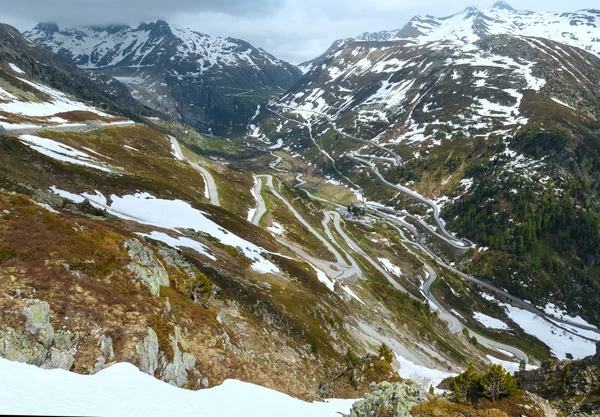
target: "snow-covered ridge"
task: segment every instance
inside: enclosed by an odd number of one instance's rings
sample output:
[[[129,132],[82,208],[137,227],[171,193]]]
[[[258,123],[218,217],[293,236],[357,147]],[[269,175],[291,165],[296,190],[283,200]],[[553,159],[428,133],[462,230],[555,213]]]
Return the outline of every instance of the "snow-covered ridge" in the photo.
[[[3,382],[3,388],[0,392],[0,401],[3,413],[17,415],[68,415],[91,416],[165,416],[169,415],[215,417],[277,417],[281,416],[296,417],[304,416],[333,417],[348,413],[354,400],[328,400],[324,402],[308,403],[267,388],[235,380],[226,380],[221,386],[199,391],[190,391],[169,385],[141,372],[131,364],[119,363],[101,371],[95,375],[81,375],[62,370],[46,370],[30,365],[10,361],[0,358],[0,378]]]
[[[357,41],[384,41],[406,39],[413,39],[419,42],[428,42],[446,39],[457,39],[466,40],[471,42],[487,35],[507,34],[531,37],[540,37],[580,48],[600,56],[600,10],[586,9],[568,13],[560,12],[534,12],[523,10],[515,10],[505,2],[498,2],[489,8],[469,7],[454,15],[445,17],[423,16],[417,16],[410,20],[402,29],[363,34],[353,39]]]
[[[40,24],[24,35],[56,53],[68,51],[78,66],[88,69],[94,69],[118,66],[140,68],[154,66],[161,60],[167,58],[176,63],[187,60],[196,61],[201,70],[222,66],[258,66],[261,62],[273,65],[285,65],[285,61],[281,61],[241,40],[229,38],[214,37],[191,29],[168,24],[162,20],[147,24],[142,24],[135,28],[127,26],[89,27],[67,28],[60,31],[56,25]]]

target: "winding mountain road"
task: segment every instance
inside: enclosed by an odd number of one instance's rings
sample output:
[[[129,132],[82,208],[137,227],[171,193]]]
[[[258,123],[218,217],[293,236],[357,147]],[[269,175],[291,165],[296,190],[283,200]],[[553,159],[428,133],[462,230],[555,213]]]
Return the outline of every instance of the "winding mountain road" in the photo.
[[[454,247],[461,249],[468,249],[470,245],[463,241],[457,238],[446,230],[444,223],[440,218],[440,211],[438,206],[434,202],[407,188],[398,184],[394,184],[385,179],[378,169],[377,166],[370,161],[360,157],[353,153],[352,153],[347,156],[352,159],[367,165],[377,175],[379,179],[387,185],[396,189],[420,201],[430,207],[433,211],[434,218],[441,233],[438,233],[423,221],[417,218],[424,227],[425,225],[428,229]]]
[[[204,180],[205,186],[205,195],[209,200],[211,204],[220,207],[220,203],[218,191],[215,180],[208,170],[194,162],[190,161],[183,153],[179,143],[176,138],[172,136],[168,136],[169,139],[176,157],[181,160],[185,161],[192,166],[195,170],[201,174]]]

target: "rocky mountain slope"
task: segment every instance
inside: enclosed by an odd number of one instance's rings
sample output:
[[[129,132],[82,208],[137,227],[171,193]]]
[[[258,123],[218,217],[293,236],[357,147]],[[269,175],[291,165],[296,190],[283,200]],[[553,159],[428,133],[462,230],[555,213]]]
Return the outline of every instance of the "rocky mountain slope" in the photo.
[[[474,360],[483,368],[492,347],[477,347],[430,308],[420,290],[424,265],[400,243],[378,254],[395,273],[394,278],[365,252],[359,262],[345,248],[342,255],[336,239],[360,240],[367,234],[366,226],[342,223],[338,212],[334,213],[285,181],[263,173],[264,187],[256,190],[258,178],[242,167],[259,166],[268,173],[269,153],[248,152],[239,144],[221,145],[221,159],[205,158],[189,150],[216,146],[214,141],[184,127],[138,116],[139,123],[127,118],[127,114],[102,109],[103,97],[83,101],[67,90],[49,87],[59,84],[61,72],[46,70],[46,85],[38,80],[32,57],[22,56],[19,61],[0,64],[0,121],[4,129],[0,134],[0,295],[3,306],[0,323],[0,357],[51,369],[59,368],[92,375],[116,362],[131,362],[143,372],[176,386],[197,389],[217,385],[230,378],[256,383],[307,399],[318,398],[320,386],[355,397],[372,390],[371,383],[398,377],[389,365],[364,368],[356,381],[346,372],[348,351],[364,357],[385,342],[397,355],[393,366],[427,370],[423,383],[436,385]],[[395,231],[384,229],[368,232],[371,239],[389,240]],[[235,153],[258,159],[230,165],[224,157]],[[261,199],[265,210],[257,220],[248,214],[259,209]],[[183,146],[165,131],[182,135]],[[330,383],[339,374],[348,380]],[[40,49],[30,43],[33,53]]]
[[[540,369],[519,372],[515,375],[522,389],[534,393],[552,401],[561,411],[568,415],[596,415],[600,410],[600,346],[599,344],[596,354],[580,360],[555,361],[546,361]]]
[[[600,323],[597,263],[600,232],[596,226],[600,208],[599,136],[600,122],[598,35],[595,10],[555,15],[515,11],[503,3],[488,9],[469,8],[449,18],[414,18],[401,32],[370,35],[339,42],[323,56],[304,67],[306,74],[283,98],[266,106],[254,121],[254,136],[271,143],[282,140],[290,151],[299,153],[342,181],[401,216],[409,215],[420,230],[436,240],[439,234],[452,249],[462,245],[445,232],[446,228],[480,247],[460,256],[464,270],[485,278],[543,308],[547,303],[557,303],[574,315],[581,314],[594,323]],[[382,211],[380,205],[367,205],[369,209]]]
[[[67,60],[40,47],[24,37],[14,28],[3,23],[0,27],[0,64],[7,66],[11,64],[22,71],[26,71],[31,79],[72,95],[83,101],[93,102],[108,111],[116,111],[135,119],[140,114],[152,116],[158,113],[146,107],[136,101],[122,84],[109,77],[99,74],[93,74],[79,69]],[[14,81],[4,72],[3,79],[4,90],[8,89],[7,85]],[[19,72],[12,71],[13,74],[19,75]]]
[[[79,67],[99,73],[113,76],[126,85],[137,100],[201,131],[217,134],[230,134],[245,129],[247,121],[254,113],[258,104],[281,95],[299,78],[299,69],[242,40],[230,38],[215,38],[199,32],[158,21],[141,25],[136,28],[118,26],[60,29],[54,24],[40,24],[30,31],[26,32],[26,36],[46,48],[70,59]]]

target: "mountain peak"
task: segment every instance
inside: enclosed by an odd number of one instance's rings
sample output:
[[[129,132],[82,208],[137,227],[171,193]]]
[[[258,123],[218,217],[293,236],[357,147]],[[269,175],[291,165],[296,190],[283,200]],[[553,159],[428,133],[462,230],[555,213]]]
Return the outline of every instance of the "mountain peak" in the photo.
[[[511,6],[505,1],[501,0],[497,1],[492,5],[492,8],[506,10],[514,11],[515,9]]]
[[[148,23],[144,23],[139,26],[137,30],[147,30],[151,31],[154,35],[159,36],[165,36],[172,35],[171,27],[166,21],[162,20],[156,20],[158,21]]]
[[[33,29],[35,30],[46,33],[50,35],[51,34],[57,33],[59,32],[59,28],[57,24],[56,23],[46,22],[41,22]]]

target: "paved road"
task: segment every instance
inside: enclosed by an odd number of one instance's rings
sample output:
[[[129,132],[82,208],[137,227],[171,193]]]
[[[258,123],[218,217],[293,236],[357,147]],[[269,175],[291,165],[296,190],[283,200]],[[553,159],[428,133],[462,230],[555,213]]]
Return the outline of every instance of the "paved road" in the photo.
[[[352,265],[348,265],[344,259],[331,243],[310,225],[280,193],[276,191],[273,182],[273,176],[264,174],[266,175],[255,175],[256,181],[255,191],[257,199],[257,209],[252,219],[254,224],[258,225],[262,217],[266,211],[266,206],[261,192],[263,184],[262,179],[266,179],[266,184],[274,195],[283,202],[300,223],[302,223],[313,235],[319,239],[336,258],[336,263],[315,258],[302,249],[291,243],[279,238],[275,239],[281,244],[284,245],[311,264],[324,272],[332,281],[350,279],[362,273]]]
[[[286,198],[281,195],[275,188],[273,185],[273,177],[270,175],[260,175],[256,177],[266,178],[266,184],[273,195],[274,195],[285,204],[290,211],[302,225],[306,227],[314,236],[322,242],[325,246],[334,256],[338,264],[345,265],[346,263],[344,259],[341,255],[330,242],[326,239],[311,225],[302,217]]]
[[[6,133],[11,135],[32,134],[42,131],[69,132],[87,132],[96,130],[107,127],[115,127],[133,125],[136,123],[132,121],[122,121],[118,122],[106,123],[105,122],[90,124],[80,123],[65,125],[50,126],[20,127],[9,126],[5,127]]]
[[[172,136],[169,136],[173,149],[177,158],[183,160],[187,162],[197,171],[201,174],[204,180],[205,186],[205,195],[209,200],[211,204],[216,206],[220,206],[219,196],[217,187],[213,177],[208,170],[198,164],[191,161],[185,157],[177,140],[177,139]]]
[[[366,277],[353,257],[346,251],[344,247],[337,245],[337,242],[331,231],[329,227],[330,219],[330,214],[335,212],[327,212],[327,210],[324,214],[324,218],[322,222],[327,236],[331,242],[334,242],[346,256],[351,265],[357,273],[357,274],[361,279],[365,279]],[[337,230],[337,223],[336,226]]]
[[[467,248],[468,250],[469,245],[448,232],[445,228],[444,222],[440,219],[439,212],[439,207],[433,202],[425,198],[419,194],[407,188],[397,184],[394,184],[386,180],[375,165],[368,160],[358,157],[356,154],[352,153],[348,155],[350,158],[362,163],[368,165],[371,169],[379,178],[383,182],[387,185],[396,189],[422,202],[432,208],[435,220],[442,236],[436,232],[437,235],[441,237],[447,242],[453,246],[462,249]],[[428,226],[430,230],[434,231]],[[426,225],[423,221],[422,224]]]
[[[367,160],[360,158],[353,152],[348,155],[351,159],[353,159],[368,165],[384,183],[422,202],[432,208],[435,220],[445,240],[453,246],[461,249],[468,248],[470,245],[451,234],[446,230],[444,223],[440,218],[439,213],[439,208],[434,202],[407,188],[397,184],[392,184],[385,179],[374,164]],[[393,156],[392,161],[395,161],[394,165],[399,166],[402,162],[401,157],[393,151],[371,140],[362,139],[346,133],[337,127],[329,115],[320,112],[309,110],[301,110],[307,112],[316,114],[324,118],[332,126],[335,131],[344,136],[354,140],[362,142],[379,149]],[[298,110],[292,107],[284,106],[282,107],[292,110]],[[419,219],[422,224],[432,230],[426,223]],[[310,125],[295,121],[297,123],[309,127]],[[282,117],[279,113],[272,111]],[[382,159],[381,157],[375,157],[378,159]],[[319,147],[322,153],[324,151]],[[387,157],[383,159],[389,160]]]
[[[262,179],[258,176],[254,175],[255,183],[254,190],[253,188],[253,193],[257,201],[257,206],[251,221],[253,224],[258,226],[263,216],[266,212],[266,205],[264,200],[262,196],[262,185],[263,187]]]

